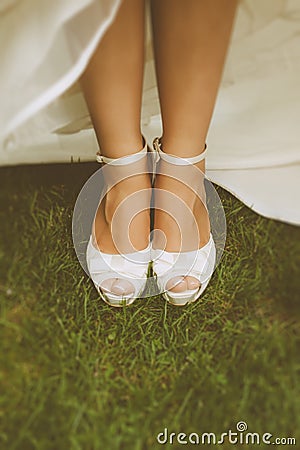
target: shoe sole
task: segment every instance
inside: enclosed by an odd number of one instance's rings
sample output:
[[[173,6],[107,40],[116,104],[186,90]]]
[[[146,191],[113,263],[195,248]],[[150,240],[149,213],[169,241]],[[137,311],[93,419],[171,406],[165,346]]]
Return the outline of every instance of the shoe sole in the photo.
[[[98,286],[94,284],[98,293],[100,297],[104,302],[110,306],[117,308],[121,308],[125,306],[130,306],[136,299],[135,297],[125,298],[121,298],[117,296],[113,297],[111,297],[104,293]]]
[[[117,308],[127,307],[133,304],[139,297],[140,296],[142,296],[145,291],[146,286],[143,288],[141,293],[136,297],[123,298],[121,299],[117,296],[109,296],[99,289],[99,287],[95,285],[95,282],[94,285],[100,297],[104,302],[110,306]]]

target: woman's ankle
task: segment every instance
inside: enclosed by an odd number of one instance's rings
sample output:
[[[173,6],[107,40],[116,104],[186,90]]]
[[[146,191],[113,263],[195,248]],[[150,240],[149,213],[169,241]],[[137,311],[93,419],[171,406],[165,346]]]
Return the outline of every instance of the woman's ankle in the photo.
[[[141,133],[137,132],[135,133],[130,133],[125,137],[122,135],[119,136],[114,133],[113,135],[102,136],[98,138],[99,146],[101,150],[101,154],[106,157],[111,158],[119,158],[127,156],[138,152],[143,149],[145,144],[145,140]]]
[[[174,155],[180,157],[185,158],[194,157],[202,153],[205,149],[205,138],[203,137],[198,139],[192,138],[188,135],[177,136],[173,134],[169,136],[165,133],[161,137],[162,150],[166,153]]]

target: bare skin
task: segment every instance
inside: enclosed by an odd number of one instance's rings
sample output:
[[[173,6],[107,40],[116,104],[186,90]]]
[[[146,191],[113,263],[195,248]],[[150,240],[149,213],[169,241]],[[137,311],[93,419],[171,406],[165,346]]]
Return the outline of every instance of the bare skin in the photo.
[[[124,0],[121,5],[113,22],[105,34],[81,78],[81,85],[90,113],[102,155],[112,158],[118,158],[135,153],[143,148],[143,142],[140,127],[141,104],[144,60],[144,1],[138,0]],[[146,248],[149,243],[150,222],[149,211],[150,196],[148,191],[151,187],[149,175],[145,174],[134,176],[116,184],[108,193],[97,211],[94,230],[95,238],[95,243],[103,253],[117,254],[121,251],[129,252]],[[131,220],[128,216],[128,204],[120,208],[120,228],[112,230],[113,213],[123,201],[131,194],[141,190],[139,198],[139,206],[142,211]],[[113,279],[107,283],[106,288],[117,294],[131,293],[133,287],[128,285],[127,281],[118,280],[117,286]],[[120,177],[126,177],[126,169],[125,165]],[[140,163],[137,170],[144,170]],[[126,230],[126,236],[121,234],[122,230]],[[117,238],[117,244],[112,237]],[[140,230],[137,234],[134,230]]]
[[[235,12],[237,0],[162,0],[151,0],[153,35],[157,76],[163,123],[162,147],[165,152],[182,157],[191,157],[199,154],[203,150],[221,77]],[[144,56],[144,0],[123,0],[115,19],[100,43],[81,79],[81,85],[86,99],[102,154],[111,158],[117,158],[138,152],[143,146],[140,125]],[[149,242],[150,221],[149,214],[150,190],[150,177],[146,174],[134,176],[119,183],[109,191],[99,208],[95,220],[95,243],[104,253],[119,253],[121,248],[129,251],[145,249]],[[200,248],[208,241],[210,230],[206,208],[191,189],[167,176],[157,175],[155,187],[167,191],[161,196],[175,193],[185,202],[195,216],[200,238],[197,244]],[[178,225],[169,215],[156,209],[154,228],[166,234],[166,251],[178,251],[179,241]],[[117,225],[112,229],[113,213],[124,200],[139,191],[138,206],[143,211],[133,217],[128,214],[130,199],[123,211],[120,207],[120,230]],[[178,292],[197,287],[199,282],[191,277],[183,277],[173,289]],[[120,294],[130,293],[133,287],[119,282],[114,290],[115,280],[109,280],[108,290]],[[178,216],[176,218],[183,233],[188,233],[192,226],[186,218]],[[205,162],[197,163],[200,170],[205,172]],[[128,235],[121,234],[124,227],[129,231]],[[132,202],[132,212],[136,204],[136,196]],[[111,234],[119,237],[117,245]],[[158,203],[168,200],[157,198]],[[154,240],[154,246],[160,244]]]
[[[237,0],[190,0],[186,2],[182,0],[151,0],[153,35],[157,78],[163,125],[162,147],[164,152],[183,157],[194,157],[203,151],[221,77],[232,28]],[[209,220],[205,206],[190,188],[181,182],[159,174],[156,179],[155,188],[162,190],[160,196],[167,196],[165,190],[178,195],[184,200],[196,219],[199,236],[198,248],[208,243],[210,230]],[[160,210],[156,210],[154,228],[162,231],[166,237],[167,244],[165,250],[178,252],[179,228],[170,215]],[[200,284],[194,277],[182,277],[171,291],[178,292],[196,288]],[[195,226],[189,217],[176,217],[183,235],[191,232]],[[205,173],[205,161],[195,164],[201,171]],[[181,167],[176,166],[176,173],[180,174]],[[199,175],[199,184],[204,183]],[[169,283],[174,285],[174,280]]]

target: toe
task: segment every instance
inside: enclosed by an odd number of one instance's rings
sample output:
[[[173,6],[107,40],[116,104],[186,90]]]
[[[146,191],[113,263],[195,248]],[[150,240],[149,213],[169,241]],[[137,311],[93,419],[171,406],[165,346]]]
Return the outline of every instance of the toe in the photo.
[[[134,293],[135,291],[135,289],[133,285],[129,281],[122,279],[115,279],[112,284],[111,289],[112,293],[118,295],[129,295]]]
[[[187,283],[184,277],[180,276],[176,277],[171,278],[167,283],[166,288],[166,289],[175,293],[182,292],[186,290],[187,290]]]
[[[166,289],[172,292],[177,293],[183,292],[187,290],[194,290],[199,288],[200,284],[199,280],[198,280],[194,277],[188,276],[186,277],[182,276],[178,276],[170,279],[166,285]]]
[[[120,295],[121,296],[125,295],[129,295],[135,292],[135,289],[133,285],[129,281],[122,279],[114,278],[110,278],[108,279],[103,281],[100,286],[103,291],[116,295]]]
[[[100,287],[103,291],[108,292],[112,292],[112,285],[114,281],[114,279],[112,278],[110,278],[105,280],[101,283]]]
[[[200,287],[200,283],[199,280],[194,277],[188,276],[187,278],[186,276],[187,288],[187,289],[192,290],[198,289]]]

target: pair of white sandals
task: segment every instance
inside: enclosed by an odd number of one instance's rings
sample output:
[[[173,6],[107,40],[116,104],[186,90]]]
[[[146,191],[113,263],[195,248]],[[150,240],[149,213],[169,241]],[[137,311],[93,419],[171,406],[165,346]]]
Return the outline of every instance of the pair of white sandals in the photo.
[[[92,233],[88,243],[86,254],[87,264],[90,276],[102,300],[112,306],[117,307],[127,306],[131,304],[138,298],[143,296],[148,278],[150,264],[152,264],[153,273],[156,279],[158,290],[169,303],[178,306],[182,306],[195,301],[202,295],[208,284],[215,268],[216,258],[216,249],[212,234],[210,234],[209,240],[206,245],[196,250],[180,252],[168,252],[162,249],[154,249],[151,244],[144,250],[128,254],[109,254],[101,252],[93,243]],[[160,137],[153,140],[153,149],[149,149],[152,151],[154,167],[160,159],[175,165],[191,165],[203,160],[206,155],[206,146],[200,155],[190,158],[182,158],[164,153],[161,147]],[[116,159],[107,158],[97,153],[97,162],[119,166],[134,163],[147,155],[149,150],[146,142],[144,148],[140,151],[132,155]],[[194,277],[198,282],[196,288],[176,293],[170,286],[170,280],[187,277]],[[131,288],[126,294],[117,294],[118,279],[124,284],[124,279]],[[108,287],[112,285],[110,280],[114,280],[114,293]],[[155,169],[153,172],[155,177]]]

